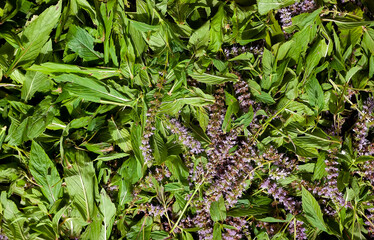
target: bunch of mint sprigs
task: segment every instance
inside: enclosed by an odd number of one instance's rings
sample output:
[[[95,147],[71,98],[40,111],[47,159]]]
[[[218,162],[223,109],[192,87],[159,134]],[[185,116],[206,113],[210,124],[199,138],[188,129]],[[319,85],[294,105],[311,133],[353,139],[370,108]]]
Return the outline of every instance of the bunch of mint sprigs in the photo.
[[[374,2],[370,0],[232,0],[228,1],[208,0],[3,0],[0,7],[0,239],[127,239],[131,240],[192,239],[374,239],[374,24],[373,20]]]

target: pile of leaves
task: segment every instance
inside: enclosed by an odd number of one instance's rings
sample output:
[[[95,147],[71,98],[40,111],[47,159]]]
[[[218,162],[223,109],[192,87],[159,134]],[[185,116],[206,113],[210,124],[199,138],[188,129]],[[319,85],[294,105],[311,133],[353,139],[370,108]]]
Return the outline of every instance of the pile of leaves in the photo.
[[[374,24],[373,20],[374,2],[370,0],[133,0],[5,0],[0,2],[0,192],[1,239],[328,239],[374,239]]]

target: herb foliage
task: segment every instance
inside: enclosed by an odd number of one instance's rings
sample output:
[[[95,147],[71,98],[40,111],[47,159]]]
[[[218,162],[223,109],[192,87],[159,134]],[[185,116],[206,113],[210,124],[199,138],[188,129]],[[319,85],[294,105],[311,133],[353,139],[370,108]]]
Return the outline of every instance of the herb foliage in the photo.
[[[1,239],[301,239],[374,239],[374,43],[373,0],[234,0],[230,1],[206,0],[104,0],[4,0],[0,4],[0,187]]]

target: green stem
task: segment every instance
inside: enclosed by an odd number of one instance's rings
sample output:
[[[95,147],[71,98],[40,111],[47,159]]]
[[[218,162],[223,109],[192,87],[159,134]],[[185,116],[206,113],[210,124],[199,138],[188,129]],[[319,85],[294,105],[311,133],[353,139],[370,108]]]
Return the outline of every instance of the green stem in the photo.
[[[181,213],[177,221],[174,225],[172,229],[171,229],[169,233],[173,233],[174,235],[174,230],[178,225],[183,216],[192,200],[194,196],[200,188],[203,183],[204,183],[205,177],[204,177],[201,182],[195,190],[192,195],[189,199]]]
[[[289,102],[285,104],[286,105],[275,114],[265,122],[265,124],[259,129],[258,130],[255,135],[254,135],[252,139],[252,144],[257,138],[257,137],[264,133],[264,132],[272,120],[287,108],[293,101],[294,100],[290,100]]]

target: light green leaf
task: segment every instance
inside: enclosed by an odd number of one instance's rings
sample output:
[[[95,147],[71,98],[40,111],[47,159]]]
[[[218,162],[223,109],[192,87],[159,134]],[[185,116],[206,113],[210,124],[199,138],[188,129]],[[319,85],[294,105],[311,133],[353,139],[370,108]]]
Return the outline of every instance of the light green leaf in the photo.
[[[40,92],[44,92],[50,90],[52,86],[52,82],[48,79],[48,76],[44,74],[39,72],[35,72],[27,71],[21,92],[21,98],[27,101],[32,98],[35,93],[35,92],[39,91]]]
[[[129,19],[128,19],[132,26],[133,27],[139,31],[145,32],[154,31],[158,31],[160,29],[160,25],[150,25],[142,22],[136,21]]]
[[[219,200],[212,203],[210,207],[210,213],[212,220],[216,222],[218,221],[222,221],[226,219],[226,209],[223,197],[219,197],[221,198]]]
[[[254,57],[253,53],[247,52],[245,52],[235,57],[228,59],[228,61],[251,61],[255,58]]]
[[[372,25],[373,23],[372,21],[368,21],[358,20],[356,19],[352,20],[352,18],[336,16],[332,17],[334,18],[323,18],[324,21],[330,21],[335,23],[339,28],[340,29],[344,30],[356,28],[364,26]]]
[[[65,90],[74,95],[76,95],[88,101],[113,104],[117,105],[130,106],[133,104],[133,101],[116,90],[110,87],[105,85],[101,82],[95,79],[82,77],[72,74],[63,74],[53,78],[56,82],[69,83],[64,86]]]
[[[19,37],[15,33],[11,31],[10,27],[5,25],[5,26],[2,27],[2,29],[0,29],[0,38],[4,38],[10,45],[16,49],[22,47],[21,41]]]
[[[209,50],[216,52],[220,49],[223,41],[223,28],[225,16],[225,13],[224,8],[225,4],[221,4],[219,7],[218,11],[214,17],[212,19],[210,25],[210,35]]]
[[[26,27],[21,36],[21,40],[23,47],[17,50],[15,58],[7,71],[7,75],[9,75],[17,65],[20,66],[28,64],[34,61],[39,54],[44,45],[48,40],[50,38],[50,34],[58,22],[61,12],[61,0],[58,4],[50,7],[40,14],[40,16],[34,20]]]
[[[222,76],[218,76],[205,73],[200,74],[195,72],[192,72],[188,74],[194,79],[200,82],[212,85],[215,84],[221,84],[227,82],[235,82],[239,79],[238,78],[235,74],[229,74]]]
[[[194,117],[198,120],[200,127],[205,131],[206,131],[209,121],[209,116],[206,109],[202,107],[197,107],[192,109],[196,110],[194,111],[193,112]]]
[[[125,208],[125,204],[129,203],[128,202],[132,201],[132,182],[126,179],[121,179],[119,183],[119,187],[118,200],[118,208],[119,210],[123,210]],[[135,179],[136,176],[134,176]],[[139,169],[141,168],[140,166]],[[138,177],[137,180],[139,179]],[[135,175],[137,174],[133,174]]]
[[[353,67],[350,69],[349,70],[346,75],[345,80],[346,83],[348,83],[355,74],[363,68],[356,66],[354,67]]]
[[[208,20],[206,23],[194,32],[193,33],[190,38],[189,41],[188,45],[195,50],[194,51],[194,52],[197,58],[203,54],[203,49],[207,47],[209,42],[209,33],[210,23]],[[198,55],[197,53],[198,51]]]
[[[27,136],[27,127],[30,119],[29,117],[20,122],[16,119],[12,119],[12,122],[8,132],[8,134],[5,140],[5,141],[9,141],[8,144],[16,146],[20,145],[22,143],[28,139]]]
[[[102,54],[94,50],[94,38],[85,30],[81,28],[74,25],[69,28],[69,31],[67,37],[67,41],[68,39],[67,45],[72,51],[77,53],[84,61],[88,61],[102,59]]]
[[[286,219],[280,219],[272,217],[267,217],[259,219],[259,221],[265,222],[276,223],[283,223],[281,222],[285,223],[289,222],[292,219],[293,215],[291,214],[287,214],[287,215]]]
[[[293,78],[288,82],[287,86],[286,95],[288,99],[295,99],[298,95],[298,86],[297,86],[299,82],[297,78],[295,77]]]
[[[170,236],[168,232],[162,231],[153,231],[150,236],[151,239],[154,240],[164,240],[168,238]]]
[[[91,121],[93,117],[91,116],[84,116],[86,117],[81,117],[73,119],[69,124],[70,129],[77,129],[82,128],[88,125],[90,121]]]
[[[98,240],[107,240],[105,235],[104,234],[106,233],[104,229],[104,225],[102,223],[102,217],[98,214],[99,215],[94,217],[83,233],[80,237],[81,240],[89,240],[93,239]]]
[[[162,100],[162,103],[160,107],[159,111],[163,113],[167,113],[173,115],[177,114],[186,104],[189,105],[197,107],[201,107],[215,103],[214,102],[214,97],[208,94],[205,94],[201,89],[197,88],[193,88],[192,90],[181,90],[175,93],[170,95],[166,95]]]
[[[0,133],[0,150],[1,148],[3,143],[6,137],[6,132],[7,126],[1,126]]]
[[[250,88],[251,92],[258,100],[267,104],[272,104],[276,102],[274,100],[269,93],[262,91],[260,86],[257,82],[253,80],[249,80],[248,83],[248,84]]]
[[[155,53],[160,54],[167,49],[168,44],[166,35],[165,31],[160,31],[162,30],[155,32],[148,38],[145,38],[149,46]],[[127,44],[129,45],[127,46],[132,48],[131,44]]]
[[[28,117],[27,130],[27,140],[31,140],[41,135],[49,124],[52,123],[54,117],[57,112],[57,110],[53,104],[52,103],[52,98],[48,96],[37,105],[32,116]]]
[[[165,163],[168,168],[171,172],[173,176],[177,178],[178,180],[182,182],[186,180],[189,174],[188,168],[186,167],[184,163],[179,156],[173,155],[169,156],[168,156],[166,161]]]
[[[23,174],[23,172],[17,165],[17,163],[13,162],[11,163],[6,163],[0,164],[0,183],[11,183],[13,182],[19,177]]]
[[[274,9],[279,9],[285,7],[294,3],[296,1],[294,0],[257,0],[257,4],[259,13],[262,15],[263,15]]]
[[[328,46],[325,41],[325,39],[321,39],[320,41],[315,43],[312,48],[310,52],[307,57],[306,62],[304,79],[310,76],[313,72],[318,64],[322,58],[326,57],[328,53]]]
[[[291,40],[289,41],[288,41],[282,44],[279,48],[277,52],[277,61],[283,60],[287,55],[293,44],[294,46],[295,42],[296,41]]]
[[[293,138],[294,143],[299,146],[305,148],[315,148],[319,149],[328,150],[331,145],[335,144],[339,144],[340,143],[330,137],[322,131],[318,129],[311,133],[304,133],[300,136]]]
[[[124,158],[130,155],[127,153],[114,153],[112,154],[102,155],[97,157],[94,161],[108,161]]]
[[[45,74],[62,73],[77,73],[86,75],[94,77],[100,80],[103,79],[121,75],[121,73],[119,69],[113,68],[101,67],[103,68],[97,67],[98,68],[83,67],[76,65],[72,65],[60,63],[49,62],[45,62],[40,65],[35,65],[35,64],[28,68],[27,70],[41,72]]]
[[[373,53],[370,57],[369,62],[369,78],[372,78],[374,74],[374,55]]]
[[[271,86],[272,85],[274,76],[273,75],[273,66],[275,58],[274,57],[270,51],[265,48],[264,51],[263,57],[262,58],[262,62],[263,70],[264,74],[261,80],[261,87],[266,90],[268,90]]]
[[[94,217],[93,215],[95,207],[95,196],[97,189],[97,181],[94,168],[93,163],[86,154],[85,152],[81,151],[66,151],[65,156],[71,165],[65,166],[64,171],[67,191],[74,203],[74,206],[78,209],[82,216],[86,221],[90,221]]]
[[[320,111],[323,109],[324,105],[324,94],[321,86],[318,81],[315,77],[313,77],[306,83],[305,88],[308,95],[309,103]]]
[[[89,15],[91,20],[95,26],[98,26],[99,24],[97,18],[95,9],[93,8],[87,0],[75,0],[76,3],[79,7],[80,8],[85,10]],[[77,10],[76,9],[73,13],[74,15],[78,14]]]
[[[305,213],[307,218],[312,225],[323,231],[327,232],[327,229],[324,221],[322,212],[320,207],[318,203],[311,193],[303,187],[302,190],[302,207]]]
[[[306,27],[310,27],[314,22],[318,21],[319,17],[320,14],[323,9],[324,8],[320,8],[311,13],[304,13],[297,15],[296,16],[292,18],[292,25],[291,29],[293,26],[297,26],[299,29],[303,29]]]
[[[27,220],[23,213],[19,211],[16,205],[13,201],[7,199],[7,195],[5,191],[1,191],[1,203],[3,212],[1,213],[3,222],[2,225],[2,230],[5,232],[6,236],[10,239],[25,240],[29,239],[28,233],[24,227],[24,224]]]
[[[365,47],[370,51],[373,56],[374,54],[374,29],[370,28],[365,28],[363,36],[363,38],[362,42]]]
[[[55,231],[55,232],[59,232],[60,222],[61,217],[64,215],[65,211],[69,208],[71,204],[68,204],[66,205],[56,212],[54,216],[53,217],[52,221],[52,225]]]
[[[102,189],[100,195],[100,202],[99,209],[103,216],[103,226],[100,234],[103,238],[104,239],[109,239],[114,221],[114,219],[116,212],[116,208],[114,204],[104,189]]]
[[[308,107],[308,106],[300,102],[299,102],[294,101],[290,103],[286,109],[286,111],[292,114],[297,114],[301,116],[303,118],[306,116],[304,115],[311,116],[315,113]]]
[[[156,163],[160,164],[166,160],[168,156],[168,152],[165,143],[159,133],[155,133],[151,139],[151,147],[152,145],[154,159],[156,160]]]
[[[222,228],[220,223],[216,222],[214,225],[213,234],[213,240],[222,240]]]
[[[148,216],[144,216],[143,218],[137,222],[135,226],[134,224],[127,233],[126,235],[126,239],[133,240],[149,240],[150,238],[153,220],[152,218]]]
[[[29,168],[31,173],[35,179],[36,183],[38,183],[41,187],[42,192],[49,201],[51,205],[52,204],[61,197],[62,191],[61,179],[59,174],[55,166],[43,149],[39,144],[32,140],[31,151],[30,155]]]
[[[227,212],[227,216],[237,217],[250,216],[263,215],[268,213],[272,210],[270,206],[252,206],[250,207],[246,207],[244,208],[240,207],[231,209]]]
[[[317,32],[317,28],[316,24],[314,24],[310,26],[312,27],[306,27],[302,30],[298,32],[297,32],[293,35],[292,40],[298,44],[293,44],[287,54],[287,56],[291,57],[293,59],[297,62],[299,61],[301,56],[303,56],[305,52],[309,49],[308,44],[314,39]]]
[[[275,102],[274,100],[269,93],[262,91],[258,94],[254,94],[257,99],[262,102],[268,104],[274,104]]]
[[[237,113],[239,110],[239,104],[236,98],[227,92],[225,90],[225,96],[226,96],[225,100],[227,107],[228,105],[224,120],[222,124],[222,128],[224,132],[229,131],[231,128],[232,115]]]
[[[34,111],[33,115],[28,117],[24,119],[20,122],[20,121],[12,117],[12,123],[9,129],[9,133],[5,140],[10,142],[8,144],[17,146],[28,140],[31,140],[39,136],[44,132],[46,128],[53,120],[56,110],[53,105],[51,105],[51,97],[47,97],[42,101],[40,102]],[[24,107],[21,103],[18,107]],[[17,104],[15,101],[14,105],[17,106]]]
[[[132,150],[133,149],[131,143],[130,134],[128,130],[124,128],[123,128],[120,130],[117,126],[113,119],[112,118],[109,122],[108,120],[108,126],[109,132],[111,136],[113,141],[125,152],[128,152]]]

